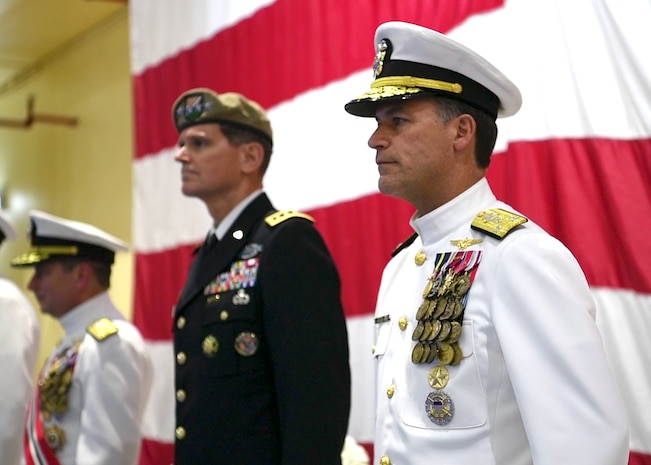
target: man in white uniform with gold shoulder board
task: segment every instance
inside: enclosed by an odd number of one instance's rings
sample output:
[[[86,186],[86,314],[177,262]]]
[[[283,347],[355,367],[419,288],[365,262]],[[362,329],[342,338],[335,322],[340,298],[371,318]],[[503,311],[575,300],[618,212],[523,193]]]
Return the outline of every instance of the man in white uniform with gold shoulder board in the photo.
[[[625,465],[628,460],[628,426],[624,407],[609,368],[595,320],[595,304],[580,266],[567,248],[518,211],[496,199],[485,177],[497,135],[496,118],[514,115],[522,105],[519,89],[486,59],[440,33],[407,22],[383,23],[376,31],[375,78],[369,91],[345,105],[351,115],[376,118],[377,126],[367,144],[376,151],[380,192],[409,201],[416,209],[410,223],[416,233],[396,250],[384,272],[376,306],[376,328],[377,402],[374,464],[384,465]]]
[[[124,242],[91,225],[58,217],[39,211],[31,211],[31,250],[12,260],[12,265],[19,267],[32,266],[35,270],[28,286],[34,293],[43,312],[57,318],[65,332],[63,339],[54,350],[40,373],[38,386],[29,407],[26,423],[25,461],[27,465],[136,465],[141,441],[141,422],[151,383],[152,367],[142,336],[134,325],[125,319],[112,302],[109,293],[111,270],[116,252],[128,250]]]

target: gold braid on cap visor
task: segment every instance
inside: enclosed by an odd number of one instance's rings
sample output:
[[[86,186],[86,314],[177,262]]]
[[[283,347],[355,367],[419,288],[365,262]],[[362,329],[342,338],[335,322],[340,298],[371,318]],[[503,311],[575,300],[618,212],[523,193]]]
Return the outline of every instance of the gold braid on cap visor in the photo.
[[[371,89],[355,100],[371,99],[375,99],[400,95],[419,93],[424,89],[428,89],[439,90],[457,94],[463,93],[463,86],[458,83],[453,83],[444,81],[408,76],[389,76],[376,79],[371,85]]]
[[[458,94],[462,93],[463,89],[461,84],[430,79],[407,76],[390,76],[376,79],[371,85],[372,89],[383,86],[400,86],[425,88],[445,91]]]
[[[75,246],[43,246],[41,247],[34,247],[27,253],[15,258],[11,262],[12,265],[16,266],[32,264],[38,263],[48,259],[49,258],[54,255],[59,256],[76,256],[80,250]]]

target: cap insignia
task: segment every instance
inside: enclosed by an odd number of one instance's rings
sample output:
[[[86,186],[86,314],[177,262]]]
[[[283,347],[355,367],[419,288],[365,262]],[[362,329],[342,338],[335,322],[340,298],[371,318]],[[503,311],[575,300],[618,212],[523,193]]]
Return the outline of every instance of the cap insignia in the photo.
[[[188,121],[194,121],[200,118],[214,106],[214,102],[208,101],[203,94],[189,95],[177,108],[176,113],[177,118],[182,118]]]
[[[377,78],[382,72],[384,64],[384,60],[386,56],[388,48],[388,44],[385,38],[377,44],[377,52],[375,57],[373,66],[374,78]]]

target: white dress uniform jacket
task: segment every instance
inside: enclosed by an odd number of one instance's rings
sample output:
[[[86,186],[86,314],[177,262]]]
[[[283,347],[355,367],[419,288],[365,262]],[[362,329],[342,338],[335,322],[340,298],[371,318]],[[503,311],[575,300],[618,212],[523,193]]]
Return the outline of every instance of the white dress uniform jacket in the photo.
[[[626,465],[628,457],[628,426],[622,402],[608,366],[601,339],[594,321],[595,306],[585,278],[576,260],[564,246],[530,221],[499,240],[470,228],[473,218],[481,211],[498,207],[514,212],[512,208],[496,200],[485,178],[455,199],[422,217],[411,220],[418,238],[394,257],[384,270],[376,311],[377,410],[374,463],[398,465],[558,465],[563,464]],[[458,366],[449,366],[449,381],[444,390],[454,404],[455,414],[448,424],[440,426],[430,420],[425,409],[425,398],[434,390],[428,382],[428,371],[439,363],[414,364],[411,359],[416,312],[422,302],[424,289],[438,253],[459,250],[450,241],[467,238],[483,239],[466,250],[482,250],[481,261],[468,295],[460,341],[463,357]],[[420,250],[428,257],[419,267],[413,259]],[[398,323],[401,317],[406,317],[406,328]]]
[[[22,291],[11,281],[0,275],[0,365],[2,372],[0,379],[0,422],[3,426],[0,430],[0,465],[14,465],[19,463],[23,448],[23,427],[28,401],[32,392],[34,372],[38,354],[40,339],[40,330],[37,316],[32,306]]]
[[[68,408],[66,412],[44,423],[45,427],[57,426],[65,432],[65,445],[55,454],[61,465],[133,465],[137,463],[141,439],[141,422],[152,379],[152,367],[143,339],[136,327],[125,319],[112,303],[109,294],[105,292],[85,302],[65,315],[59,320],[65,331],[65,336],[45,365],[44,374],[55,355],[81,340],[68,396]],[[87,326],[101,318],[110,318],[118,329],[116,334],[99,341],[88,333]]]

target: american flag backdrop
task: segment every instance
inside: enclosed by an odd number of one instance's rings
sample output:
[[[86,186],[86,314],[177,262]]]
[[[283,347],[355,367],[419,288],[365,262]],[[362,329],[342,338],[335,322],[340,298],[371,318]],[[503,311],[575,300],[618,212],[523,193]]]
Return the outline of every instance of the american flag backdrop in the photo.
[[[639,0],[129,0],[135,111],[133,240],[136,253],[134,318],[148,342],[155,365],[155,383],[145,419],[141,465],[167,465],[172,462],[174,429],[173,354],[171,339],[171,310],[184,281],[194,246],[203,239],[211,221],[202,202],[181,196],[179,165],[173,160],[177,138],[171,120],[171,106],[178,94],[194,86],[240,92],[262,104],[269,112],[275,135],[275,149],[264,187],[278,209],[299,209],[313,215],[339,267],[350,341],[353,394],[349,434],[369,448],[373,440],[373,312],[381,273],[394,247],[411,233],[407,220],[414,210],[405,202],[378,194],[374,152],[365,144],[376,122],[345,114],[342,105],[371,85],[374,29],[384,21],[402,19],[442,31],[485,56],[516,83],[524,96],[523,108],[515,117],[499,120],[499,139],[488,177],[497,195],[523,212],[569,246],[583,267],[598,305],[598,324],[631,420],[631,465],[651,465],[651,316],[651,140],[651,1]],[[563,396],[549,379],[550,396]],[[600,373],[594,373],[594,383],[600,383]]]

